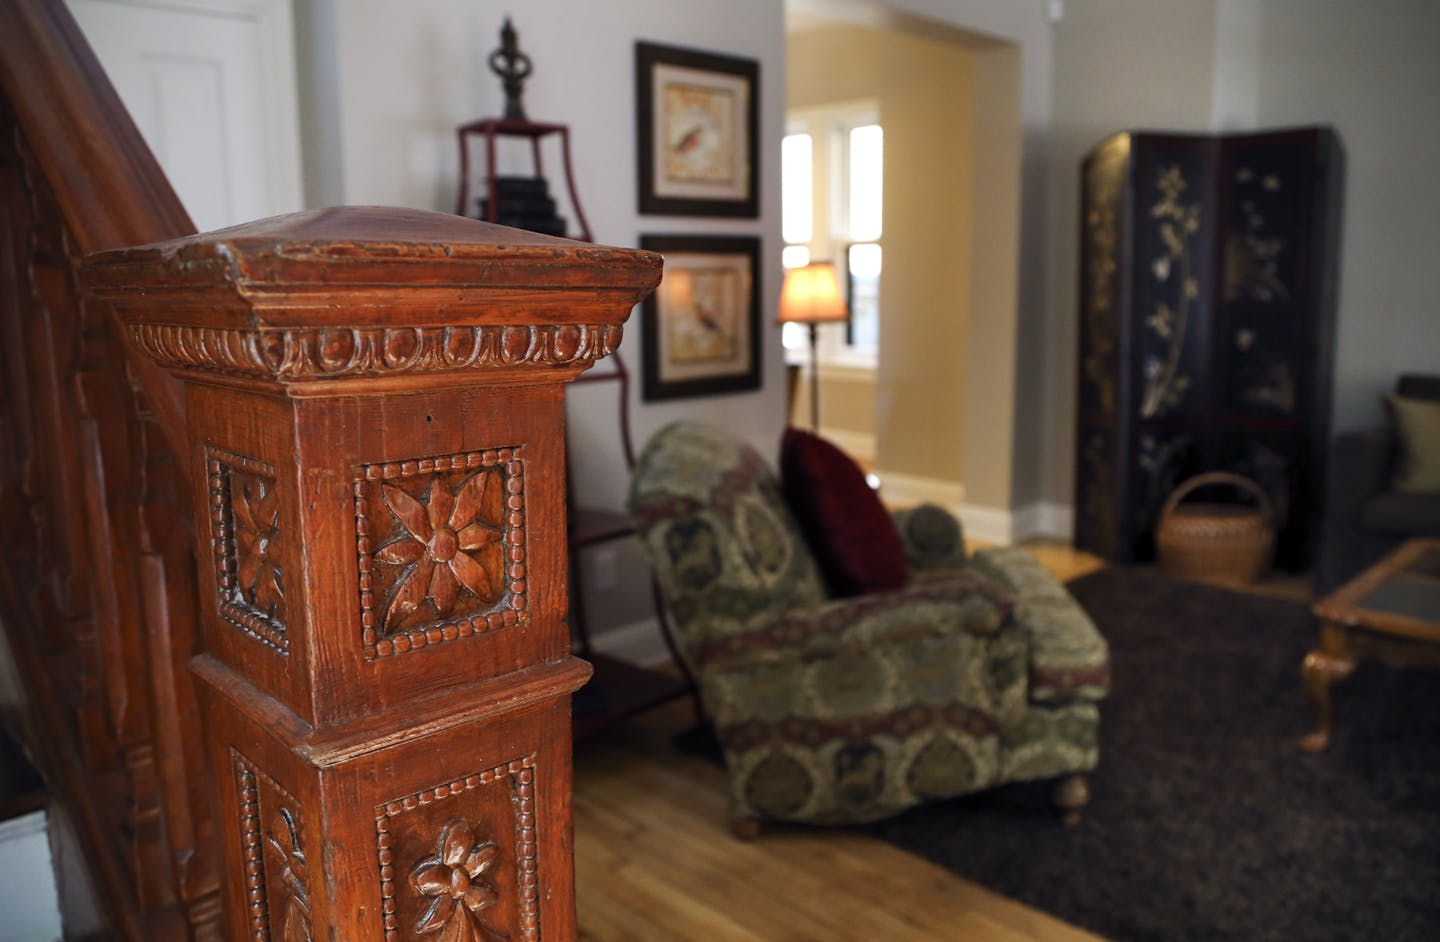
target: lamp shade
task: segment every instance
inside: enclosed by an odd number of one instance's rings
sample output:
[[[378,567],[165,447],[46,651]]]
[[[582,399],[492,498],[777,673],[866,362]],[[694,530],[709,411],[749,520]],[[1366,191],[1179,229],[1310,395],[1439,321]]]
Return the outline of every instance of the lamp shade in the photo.
[[[827,262],[817,262],[798,268],[788,270],[785,275],[777,318],[777,322],[815,323],[843,321],[848,318],[847,305],[841,292],[838,276],[834,265]]]

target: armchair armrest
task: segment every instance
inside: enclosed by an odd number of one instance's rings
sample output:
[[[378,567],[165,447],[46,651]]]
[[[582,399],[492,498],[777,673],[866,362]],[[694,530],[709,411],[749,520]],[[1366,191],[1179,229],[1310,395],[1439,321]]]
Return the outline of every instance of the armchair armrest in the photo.
[[[1016,597],[1015,619],[1029,636],[1029,698],[1034,703],[1058,704],[1076,701],[1100,701],[1108,691],[1110,674],[1107,642],[1089,617],[1060,582],[1031,554],[1020,547],[1003,547],[977,552],[970,565],[978,572],[995,581]]]
[[[793,730],[810,725],[892,723],[907,711],[955,711],[980,730],[993,731],[1025,708],[1027,637],[1011,620],[1011,599],[983,578],[959,573],[954,580],[910,587],[900,591],[820,603],[752,622],[745,631],[712,643],[697,651],[705,703],[723,739],[775,734],[781,724]]]
[[[791,608],[779,613],[763,613],[725,634],[716,633],[694,651],[695,660],[707,670],[725,669],[734,664],[744,665],[754,659],[793,658],[845,644],[885,644],[890,638],[924,634],[949,634],[957,631],[981,636],[994,634],[1009,621],[1014,602],[1010,595],[993,581],[969,572],[957,572],[953,579],[911,585],[901,590],[832,600]]]

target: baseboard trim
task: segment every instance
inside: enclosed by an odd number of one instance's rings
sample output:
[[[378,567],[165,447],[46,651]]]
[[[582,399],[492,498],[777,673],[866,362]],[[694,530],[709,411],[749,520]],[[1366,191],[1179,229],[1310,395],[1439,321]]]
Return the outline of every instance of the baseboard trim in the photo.
[[[934,503],[954,511],[963,504],[965,491],[963,484],[954,481],[924,477],[877,469],[876,474],[880,480],[880,495],[886,503],[893,506],[911,506],[923,503]]]
[[[1008,511],[976,505],[963,504],[953,509],[961,522],[966,539],[992,544],[1008,545],[1014,541],[1013,515]]]
[[[1013,512],[985,506],[963,504],[955,509],[967,536],[988,543],[1007,545],[1039,537],[1069,539],[1073,537],[1073,507],[1059,503],[1042,501],[1030,504]]]
[[[1069,540],[1073,538],[1074,524],[1073,508],[1069,505],[1047,501],[1040,501],[1031,504],[1016,512],[1013,529],[1015,540],[1020,541],[1036,537],[1042,537]]]

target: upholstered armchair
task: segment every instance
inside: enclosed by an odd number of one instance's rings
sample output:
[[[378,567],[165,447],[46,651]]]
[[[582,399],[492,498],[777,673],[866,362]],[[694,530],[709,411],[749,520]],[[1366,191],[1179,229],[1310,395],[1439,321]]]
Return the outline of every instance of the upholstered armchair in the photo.
[[[1440,537],[1440,491],[1418,492],[1396,486],[1397,471],[1406,454],[1406,435],[1393,413],[1384,425],[1338,433],[1331,446],[1324,520],[1317,574],[1317,588],[1322,594],[1332,591],[1411,537]],[[1395,396],[1417,403],[1440,403],[1440,374],[1409,374],[1398,377]]]
[[[896,515],[910,576],[902,589],[834,599],[772,473],[756,452],[715,427],[680,421],[658,432],[641,455],[632,482],[629,507],[675,623],[679,646],[699,679],[703,703],[718,735],[730,775],[732,819],[740,833],[753,833],[761,820],[845,824],[880,819],[917,804],[1021,780],[1060,779],[1056,800],[1073,817],[1089,796],[1082,777],[1098,760],[1098,704],[1108,685],[1107,648],[1095,627],[1060,585],[1024,550],[1000,549],[966,558],[958,522],[936,507]]]

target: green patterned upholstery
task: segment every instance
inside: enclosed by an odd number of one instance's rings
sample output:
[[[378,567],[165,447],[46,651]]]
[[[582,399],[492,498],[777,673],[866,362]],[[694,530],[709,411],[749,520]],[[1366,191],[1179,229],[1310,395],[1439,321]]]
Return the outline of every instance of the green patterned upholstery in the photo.
[[[1035,702],[1060,704],[1078,700],[1099,701],[1109,689],[1108,646],[1090,619],[1058,581],[1027,550],[1013,546],[980,551],[973,557],[971,568],[1004,587],[1017,599],[1015,616],[1027,630],[1031,639],[1029,662],[1030,699]]]
[[[699,677],[702,699],[722,744],[731,782],[732,817],[822,823],[862,822],[889,816],[923,801],[952,797],[1008,781],[1051,777],[1092,769],[1098,756],[1098,708],[1107,669],[1104,640],[1062,587],[1023,551],[997,550],[967,564],[958,522],[937,508],[921,508],[896,515],[913,577],[904,590],[846,599],[826,599],[823,582],[769,469],[756,452],[714,427],[679,421],[658,432],[640,457],[632,483],[629,506],[673,617],[680,646]]]

